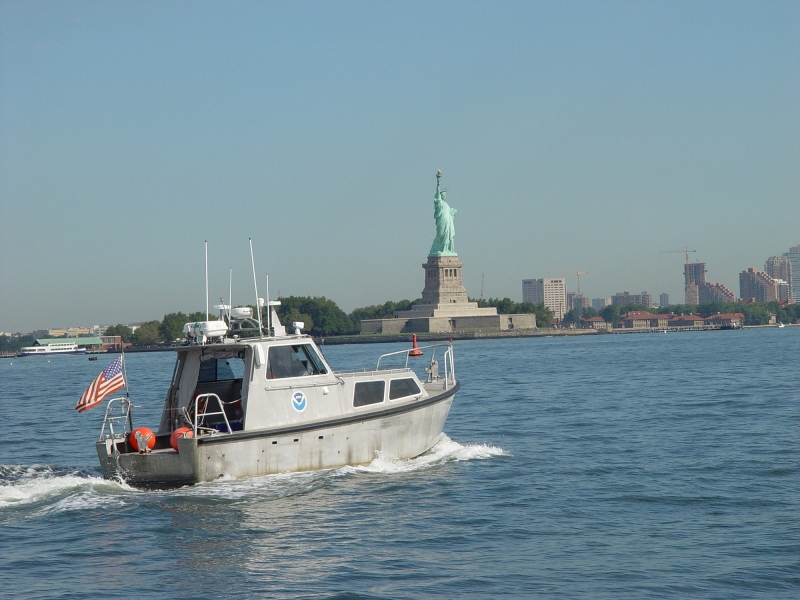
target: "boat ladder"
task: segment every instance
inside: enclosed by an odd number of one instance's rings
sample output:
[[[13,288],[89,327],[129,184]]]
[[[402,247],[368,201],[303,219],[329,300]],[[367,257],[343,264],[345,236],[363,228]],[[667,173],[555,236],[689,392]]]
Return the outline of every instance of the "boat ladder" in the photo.
[[[188,414],[184,415],[188,418],[186,420],[192,424],[195,437],[201,433],[218,433],[217,429],[210,427],[204,426],[205,418],[211,416],[222,416],[224,420],[228,433],[233,433],[222,401],[218,395],[214,393],[207,393],[205,394],[199,394],[194,401],[194,413],[193,418]],[[210,413],[210,399],[216,400],[218,410]]]
[[[103,423],[99,440],[102,441],[108,439],[125,439],[132,429],[131,416],[131,399],[124,397],[118,397],[109,400],[107,404]],[[116,444],[112,444],[113,451],[118,452]],[[106,434],[106,428],[108,428],[108,434]]]

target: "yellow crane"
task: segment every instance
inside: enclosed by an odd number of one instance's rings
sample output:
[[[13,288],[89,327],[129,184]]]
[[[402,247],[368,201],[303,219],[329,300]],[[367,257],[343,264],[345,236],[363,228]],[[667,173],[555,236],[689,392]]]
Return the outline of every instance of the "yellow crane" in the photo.
[[[587,271],[582,271],[575,269],[576,270],[565,271],[561,271],[549,272],[549,274],[575,274],[577,278],[577,293],[580,294],[580,275],[590,273]]]
[[[697,250],[689,250],[687,245],[683,249],[679,249],[670,251],[663,251],[660,253],[685,253],[685,264],[689,264],[688,258],[688,254],[691,252],[696,254]]]

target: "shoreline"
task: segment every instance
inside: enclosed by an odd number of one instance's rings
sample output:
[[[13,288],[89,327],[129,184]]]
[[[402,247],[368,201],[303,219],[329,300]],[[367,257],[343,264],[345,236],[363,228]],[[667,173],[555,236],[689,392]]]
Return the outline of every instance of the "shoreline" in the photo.
[[[724,329],[720,327],[712,327],[694,328],[690,327],[661,329],[654,328],[599,330],[587,329],[542,329],[510,331],[433,333],[416,333],[418,343],[444,341],[461,341],[483,339],[504,339],[595,336],[600,335],[625,335],[629,334],[670,333],[721,331],[738,331],[746,329],[769,328],[779,328],[775,325],[748,325],[735,329]],[[320,336],[312,336],[318,345],[337,345],[383,343],[391,343],[395,342],[412,343],[414,333],[385,335],[379,334],[334,336],[330,337]],[[160,352],[173,351],[182,347],[182,345],[160,345],[141,347],[127,347],[125,353]],[[120,354],[122,350],[109,350],[92,354]],[[0,358],[16,358],[16,354],[0,353]],[[784,324],[784,327],[796,327],[800,324]]]

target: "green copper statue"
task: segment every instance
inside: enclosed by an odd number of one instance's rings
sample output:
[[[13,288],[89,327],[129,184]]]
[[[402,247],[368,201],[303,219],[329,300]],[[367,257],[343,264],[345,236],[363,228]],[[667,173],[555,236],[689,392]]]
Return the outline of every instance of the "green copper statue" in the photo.
[[[436,224],[436,236],[434,240],[428,256],[457,256],[454,247],[454,240],[455,234],[454,219],[457,213],[456,209],[451,208],[446,201],[446,190],[440,189],[440,183],[441,171],[439,170],[436,175],[437,180],[436,193],[434,199],[434,216]]]

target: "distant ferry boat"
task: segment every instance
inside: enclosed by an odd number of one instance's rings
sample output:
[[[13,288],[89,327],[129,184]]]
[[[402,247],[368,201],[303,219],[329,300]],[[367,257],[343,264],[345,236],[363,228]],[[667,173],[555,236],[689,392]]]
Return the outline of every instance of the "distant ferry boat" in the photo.
[[[39,355],[44,355],[48,356],[60,354],[86,354],[86,348],[79,348],[76,343],[64,342],[66,343],[60,343],[37,346],[23,347],[18,354],[19,357]]]

